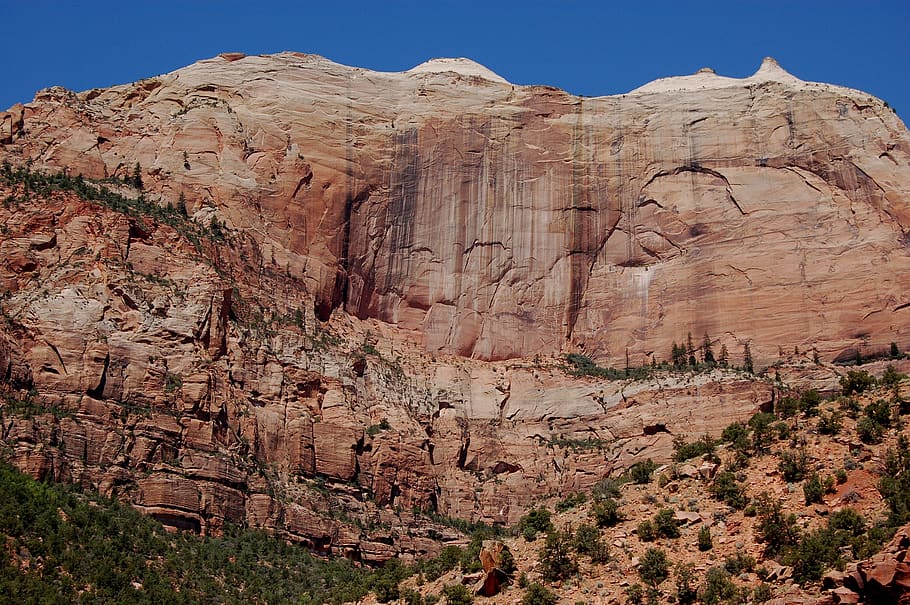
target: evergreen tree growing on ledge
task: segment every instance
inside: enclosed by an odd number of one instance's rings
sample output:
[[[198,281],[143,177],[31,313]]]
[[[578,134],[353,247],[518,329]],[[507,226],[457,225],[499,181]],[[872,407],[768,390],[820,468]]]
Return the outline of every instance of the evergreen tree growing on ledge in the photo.
[[[750,346],[748,342],[744,344],[743,357],[743,370],[749,373],[754,373],[754,368],[752,356]]]

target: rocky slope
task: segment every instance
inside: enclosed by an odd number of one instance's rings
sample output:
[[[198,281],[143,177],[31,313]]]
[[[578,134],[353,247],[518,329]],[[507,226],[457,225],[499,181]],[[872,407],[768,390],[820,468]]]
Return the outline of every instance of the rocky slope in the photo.
[[[814,347],[823,361],[907,343],[909,137],[901,122],[880,102],[856,91],[798,81],[768,61],[754,77],[736,81],[707,73],[654,83],[623,96],[581,100],[551,88],[512,86],[488,70],[464,60],[433,61],[401,74],[368,73],[311,56],[284,54],[266,57],[226,55],[135,84],[78,94],[54,88],[0,115],[0,156],[13,165],[142,182],[108,184],[117,192],[99,201],[98,186],[43,188],[10,170],[0,187],[0,278],[3,287],[0,370],[6,389],[2,436],[16,465],[33,473],[94,485],[175,526],[215,532],[226,521],[244,521],[330,551],[369,560],[436,551],[438,538],[456,534],[412,511],[512,524],[537,497],[584,488],[642,458],[666,459],[674,436],[712,433],[773,403],[776,386],[730,370],[699,373],[661,371],[636,381],[570,375],[559,352],[582,351],[606,363],[634,365],[669,358],[671,343],[707,333],[738,360],[747,341],[759,363],[799,347],[815,381],[837,382],[835,370],[808,362]]]

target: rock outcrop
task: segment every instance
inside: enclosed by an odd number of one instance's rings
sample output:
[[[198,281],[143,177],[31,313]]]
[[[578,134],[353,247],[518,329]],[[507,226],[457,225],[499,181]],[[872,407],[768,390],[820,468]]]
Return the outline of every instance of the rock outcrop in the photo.
[[[0,114],[1,159],[101,179],[142,180],[142,197],[126,210],[63,191],[37,193],[23,182],[0,183],[1,376],[4,387],[2,438],[15,464],[35,475],[78,481],[125,500],[173,526],[207,532],[238,520],[331,552],[371,561],[432,552],[440,539],[456,539],[444,517],[510,524],[537,498],[583,489],[641,459],[667,460],[674,436],[696,438],[768,407],[776,395],[774,384],[728,370],[693,374],[662,372],[641,381],[574,376],[559,353],[580,350],[606,363],[637,365],[669,357],[670,343],[706,334],[737,357],[748,341],[758,361],[777,357],[779,347],[817,350],[825,360],[907,341],[910,140],[901,122],[879,102],[857,91],[801,82],[768,63],[753,77],[737,81],[706,73],[658,82],[623,96],[583,100],[546,87],[517,87],[467,60],[435,60],[402,74],[384,74],[344,67],[316,57],[290,53],[266,57],[226,55],[135,84],[75,94],[58,88],[40,92],[34,102]],[[134,186],[107,181],[129,199],[141,193]],[[441,514],[432,523],[420,511]]]
[[[163,200],[211,215],[255,239],[266,264],[303,282],[323,320],[339,307],[362,319],[375,318],[413,333],[428,351],[491,360],[580,349],[612,364],[668,357],[672,341],[707,333],[738,356],[747,341],[758,362],[776,358],[778,348],[816,348],[825,360],[870,353],[893,342],[908,347],[910,139],[903,124],[882,102],[856,90],[800,81],[768,59],[752,78],[725,78],[705,69],[694,75],[659,80],[624,95],[582,99],[552,88],[515,86],[465,58],[433,60],[404,73],[379,73],[338,65],[317,56],[286,53],[272,56],[225,55],[134,84],[76,94],[57,88],[40,92],[34,102],[4,114],[5,154],[99,178],[130,173],[138,161],[147,190]]]

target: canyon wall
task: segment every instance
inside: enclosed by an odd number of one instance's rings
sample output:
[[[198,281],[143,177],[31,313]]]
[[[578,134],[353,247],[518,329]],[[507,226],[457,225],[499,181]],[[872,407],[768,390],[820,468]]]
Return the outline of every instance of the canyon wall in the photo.
[[[360,318],[375,318],[414,334],[428,351],[491,360],[578,350],[609,363],[668,358],[672,342],[706,333],[738,354],[749,341],[758,360],[772,362],[780,348],[815,348],[823,358],[834,359],[908,342],[910,138],[904,125],[884,103],[856,90],[799,81],[768,59],[752,78],[724,78],[704,69],[696,75],[659,80],[624,95],[584,99],[548,87],[512,85],[465,59],[432,61],[406,73],[380,73],[337,65],[319,57],[288,53],[263,57],[223,56],[135,84],[75,94],[59,89],[43,90],[32,103],[6,114],[7,154],[94,177],[129,174],[139,161],[146,189],[164,202],[184,203],[191,213],[207,212],[257,239],[266,263],[304,282],[322,320],[339,307]]]
[[[816,383],[837,385],[837,370],[824,362],[908,344],[910,135],[884,103],[857,91],[799,81],[768,60],[751,78],[730,79],[708,72],[654,82],[620,97],[578,98],[553,88],[515,86],[465,59],[432,61],[406,73],[379,73],[341,66],[318,57],[289,53],[263,57],[225,55],[133,84],[78,93],[52,88],[0,115],[0,160],[97,180],[78,194],[69,186],[37,193],[25,177],[0,183],[0,311],[3,455],[34,475],[81,482],[130,503],[175,527],[216,533],[225,522],[244,522],[331,552],[371,561],[434,552],[440,539],[456,539],[444,517],[510,524],[540,498],[584,489],[642,459],[668,460],[674,437],[697,438],[773,405],[780,385],[732,370],[655,373],[643,380],[575,376],[565,366],[564,352],[581,352],[608,366],[668,360],[672,343],[706,335],[738,365],[747,342],[759,366],[787,356],[788,372],[812,374]],[[91,197],[102,184],[129,202],[126,209]]]

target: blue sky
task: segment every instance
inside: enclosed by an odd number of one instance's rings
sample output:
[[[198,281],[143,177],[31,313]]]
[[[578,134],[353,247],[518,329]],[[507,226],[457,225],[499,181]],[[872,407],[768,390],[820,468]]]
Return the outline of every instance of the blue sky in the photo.
[[[684,1],[625,2],[554,0],[539,2],[444,0],[366,2],[319,0],[306,2],[236,1],[84,1],[0,0],[2,70],[0,108],[30,100],[38,89],[58,84],[76,91],[122,83],[164,73],[222,52],[268,53],[289,50],[316,53],[340,63],[387,71],[404,70],[433,57],[466,55],[517,84],[547,84],[589,96],[625,92],[658,77],[691,73],[704,66],[713,67],[719,74],[740,77],[754,73],[764,56],[774,56],[790,73],[807,80],[830,82],[864,90],[889,102],[903,119],[910,117],[910,1]]]

